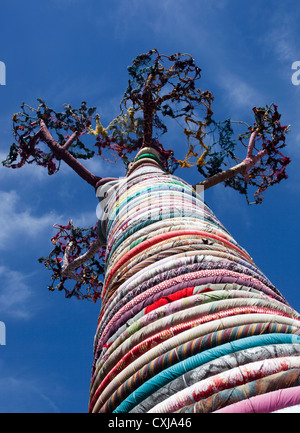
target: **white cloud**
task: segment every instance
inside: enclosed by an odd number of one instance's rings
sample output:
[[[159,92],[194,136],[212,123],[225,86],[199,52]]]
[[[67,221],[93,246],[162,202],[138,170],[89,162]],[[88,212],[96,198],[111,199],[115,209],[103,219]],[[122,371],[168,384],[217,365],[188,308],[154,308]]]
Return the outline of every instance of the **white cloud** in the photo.
[[[48,245],[49,239],[54,232],[53,223],[64,224],[68,224],[68,217],[51,212],[43,215],[34,215],[31,208],[25,204],[25,200],[14,190],[8,192],[0,191],[0,250],[4,251],[10,255],[23,249],[21,256],[28,254],[32,254],[34,246],[34,242]],[[31,282],[34,271],[19,272],[22,264],[7,258],[3,255],[0,266],[0,319],[3,320],[7,316],[19,319],[26,319],[31,318],[40,307],[34,296],[34,288]],[[93,226],[97,221],[95,205],[95,211],[79,212],[72,216],[74,225],[82,227]],[[45,248],[51,250],[51,246]]]
[[[0,317],[4,319],[9,316],[18,319],[27,319],[31,317],[33,312],[33,302],[32,304],[33,293],[26,281],[28,277],[24,276],[21,272],[12,270],[5,266],[0,266],[0,279],[1,283],[0,290]]]
[[[32,165],[26,164],[20,169],[15,169],[4,167],[1,162],[7,158],[10,144],[6,145],[8,146],[1,145],[1,147],[7,147],[7,152],[1,151],[0,154],[0,179],[10,179],[14,180],[22,178],[23,179],[28,179],[28,176],[31,180],[33,179],[39,181],[45,180],[48,176],[47,169],[43,168],[45,167],[37,166],[33,167]]]
[[[0,191],[0,201],[1,205],[0,216],[0,225],[1,229],[0,234],[0,249],[8,248],[10,245],[15,247],[14,243],[20,239],[24,239],[24,237],[37,239],[45,230],[52,226],[54,221],[60,218],[53,212],[39,216],[34,216],[30,208],[24,207],[24,200],[20,198],[16,191],[13,190],[8,192]]]

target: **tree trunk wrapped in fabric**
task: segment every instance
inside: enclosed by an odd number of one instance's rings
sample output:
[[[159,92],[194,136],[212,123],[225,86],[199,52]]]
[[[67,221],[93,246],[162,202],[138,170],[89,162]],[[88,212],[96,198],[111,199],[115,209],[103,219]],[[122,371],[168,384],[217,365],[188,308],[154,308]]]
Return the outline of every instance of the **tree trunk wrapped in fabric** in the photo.
[[[251,400],[262,393],[273,411],[287,405],[282,389],[290,388],[289,405],[300,404],[300,327],[299,314],[291,308],[283,296],[255,265],[248,253],[235,241],[191,186],[178,177],[165,173],[158,161],[158,155],[151,149],[143,149],[126,177],[108,190],[101,227],[102,234],[107,240],[106,258],[107,266],[102,295],[102,304],[94,346],[95,354],[91,387],[90,412],[212,412],[226,408],[229,412],[233,404],[248,400],[243,407],[245,412],[251,411]],[[274,391],[278,398],[272,401]],[[101,199],[101,188],[98,193]]]

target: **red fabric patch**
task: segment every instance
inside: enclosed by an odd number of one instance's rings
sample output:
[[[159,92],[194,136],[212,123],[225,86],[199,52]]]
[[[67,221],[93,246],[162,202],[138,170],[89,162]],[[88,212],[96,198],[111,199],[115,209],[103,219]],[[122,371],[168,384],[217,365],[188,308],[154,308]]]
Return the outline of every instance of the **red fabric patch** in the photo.
[[[190,296],[193,294],[194,287],[188,287],[186,288],[181,290],[173,294],[167,296],[163,296],[163,297],[159,299],[151,305],[146,307],[145,310],[145,314],[146,314],[162,306],[175,301],[182,298]]]

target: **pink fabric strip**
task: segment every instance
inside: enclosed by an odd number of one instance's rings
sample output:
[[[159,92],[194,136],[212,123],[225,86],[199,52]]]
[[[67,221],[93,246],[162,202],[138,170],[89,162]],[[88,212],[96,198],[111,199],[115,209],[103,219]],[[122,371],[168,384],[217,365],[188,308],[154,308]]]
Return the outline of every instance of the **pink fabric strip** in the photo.
[[[228,406],[224,408],[218,410],[212,413],[269,413],[280,409],[299,404],[300,402],[300,386],[296,387],[288,388],[275,391],[269,393],[256,396],[250,398]]]

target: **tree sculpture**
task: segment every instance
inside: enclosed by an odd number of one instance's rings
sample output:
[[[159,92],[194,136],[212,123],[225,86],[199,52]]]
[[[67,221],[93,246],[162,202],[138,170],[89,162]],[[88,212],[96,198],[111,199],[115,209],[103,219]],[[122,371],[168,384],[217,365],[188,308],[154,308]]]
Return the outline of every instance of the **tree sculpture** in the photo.
[[[65,226],[57,225],[58,233],[53,238],[54,248],[48,257],[39,259],[53,272],[50,290],[64,290],[67,297],[101,299],[101,308],[95,340],[89,411],[94,412],[160,412],[273,411],[300,404],[300,375],[299,314],[290,307],[283,296],[255,265],[248,253],[237,243],[196,193],[199,184],[204,190],[221,182],[245,195],[248,203],[250,190],[254,189],[254,203],[261,203],[267,188],[287,178],[286,171],[290,159],[282,154],[288,127],[280,125],[280,116],[276,104],[253,108],[254,120],[253,125],[229,120],[221,122],[214,121],[212,108],[213,96],[211,92],[201,90],[196,86],[201,71],[190,55],[178,53],[170,56],[160,55],[156,49],[137,57],[128,69],[130,79],[121,104],[120,115],[104,128],[94,107],[88,108],[85,101],[77,110],[67,104],[62,112],[56,112],[40,99],[38,109],[22,104],[20,112],[13,116],[14,143],[3,165],[15,168],[34,162],[47,168],[50,175],[58,171],[61,159],[94,188],[103,208],[102,220],[88,229],[75,228],[71,221]],[[103,178],[90,172],[78,160],[95,157],[95,152],[106,160],[112,156],[123,160],[127,169],[126,178]],[[187,153],[182,160],[175,157],[173,150],[166,150],[158,138],[168,130],[163,120],[169,117],[183,123],[183,131],[187,138]],[[178,166],[187,167],[195,165],[204,179],[192,187],[173,174]],[[246,130],[234,139],[234,128],[244,126]],[[76,280],[74,287],[69,288],[68,280]]]

